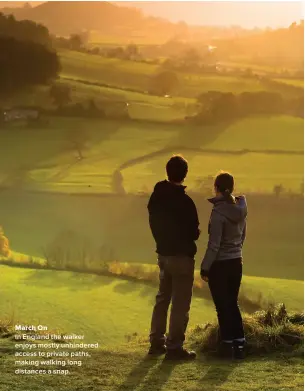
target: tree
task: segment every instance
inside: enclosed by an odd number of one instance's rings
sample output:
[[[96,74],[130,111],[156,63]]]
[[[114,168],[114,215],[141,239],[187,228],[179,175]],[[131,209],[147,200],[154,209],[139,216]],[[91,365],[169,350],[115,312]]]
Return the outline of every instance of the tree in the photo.
[[[184,54],[183,57],[184,62],[186,65],[191,67],[198,66],[201,60],[201,57],[197,50],[193,48],[189,48]]]
[[[262,91],[257,92],[244,92],[240,94],[238,98],[240,107],[240,110],[243,115],[264,114],[278,114],[282,112],[284,104],[283,103],[283,99],[281,94],[276,92]]]
[[[5,54],[0,56],[0,96],[8,97],[27,88],[38,85],[44,85],[48,84],[57,77],[60,70],[59,58],[55,52],[40,44],[28,41],[20,41],[13,38],[0,35],[0,53]]]
[[[86,148],[86,145],[89,140],[89,137],[87,133],[82,129],[72,129],[67,132],[67,138],[70,146],[73,150],[77,152],[78,158],[78,160],[82,160],[85,158],[84,157],[83,153]]]
[[[71,102],[71,90],[70,86],[63,84],[53,84],[50,88],[49,94],[54,104],[59,108],[61,108]]]
[[[235,118],[239,115],[239,111],[237,99],[235,95],[231,93],[224,93],[217,91],[208,91],[208,93],[201,94],[198,98],[198,102],[202,105],[201,110],[197,118],[212,123],[217,123]]]
[[[125,55],[129,60],[133,60],[139,56],[139,50],[136,44],[130,44],[126,47],[125,51]]]
[[[280,198],[278,197],[283,193],[284,189],[283,185],[281,184],[277,185],[275,185],[273,189],[273,192],[276,197],[276,198]]]
[[[0,256],[9,257],[10,253],[10,250],[9,241],[5,235],[3,230],[1,226],[0,228]]]
[[[29,20],[25,20],[17,21],[13,15],[5,15],[0,12],[0,36],[5,37],[9,37],[17,39],[19,41],[24,41],[41,44],[51,49],[52,43],[51,37],[48,30],[44,25],[38,24],[33,21]]]
[[[72,34],[70,37],[69,41],[70,47],[71,50],[80,51],[82,49],[83,45],[83,41],[81,35],[77,34]]]
[[[162,72],[154,76],[151,81],[151,91],[156,94],[162,96],[169,95],[173,90],[177,88],[179,84],[179,80],[175,72],[169,71],[162,71]]]

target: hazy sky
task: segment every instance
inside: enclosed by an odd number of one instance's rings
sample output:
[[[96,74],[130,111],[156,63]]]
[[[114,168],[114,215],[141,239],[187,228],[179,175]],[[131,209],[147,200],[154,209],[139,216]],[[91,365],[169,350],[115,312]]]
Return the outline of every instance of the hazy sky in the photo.
[[[144,14],[166,18],[174,22],[183,20],[189,24],[204,25],[223,25],[227,26],[234,25],[239,25],[244,27],[251,28],[256,26],[261,27],[274,27],[289,26],[292,21],[298,21],[303,18],[303,5],[302,1],[237,1],[219,2],[221,1],[180,1],[142,1],[138,2],[132,1],[120,1],[119,4],[127,6],[135,6],[143,10]],[[33,6],[42,2],[30,2]],[[13,2],[10,1],[5,4],[12,6]],[[14,2],[19,7],[22,2]],[[4,3],[0,1],[2,7]],[[118,1],[114,2],[118,5]]]
[[[146,14],[151,14],[169,19],[175,22],[183,20],[190,24],[221,25],[240,25],[246,27],[263,27],[267,26],[274,27],[290,25],[292,21],[298,21],[303,18],[303,5],[301,1],[286,1],[284,2],[276,1],[263,2],[259,1],[231,1],[227,2],[211,1],[202,1],[198,2],[194,1],[173,2],[169,1],[155,2],[131,2],[136,6],[144,10]],[[128,2],[121,2],[122,5]]]

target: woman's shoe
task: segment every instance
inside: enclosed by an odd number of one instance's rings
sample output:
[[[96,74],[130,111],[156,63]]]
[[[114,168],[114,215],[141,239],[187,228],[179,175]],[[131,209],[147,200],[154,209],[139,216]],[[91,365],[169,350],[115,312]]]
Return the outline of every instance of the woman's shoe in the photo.
[[[245,358],[245,342],[234,341],[233,344],[233,358],[239,360],[241,360]]]

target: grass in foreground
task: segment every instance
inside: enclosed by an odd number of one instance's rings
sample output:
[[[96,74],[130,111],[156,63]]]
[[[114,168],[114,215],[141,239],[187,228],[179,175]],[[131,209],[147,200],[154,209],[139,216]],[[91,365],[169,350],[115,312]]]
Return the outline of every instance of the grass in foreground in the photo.
[[[243,321],[248,353],[250,357],[263,353],[278,352],[294,352],[301,355],[304,344],[304,313],[288,313],[284,304],[277,305],[269,306],[267,310],[258,311],[251,315],[247,314],[243,314]],[[218,322],[214,322],[203,326],[197,326],[189,332],[191,344],[198,349],[207,354],[211,354],[215,353],[220,342]]]
[[[178,391],[182,389],[187,391],[303,391],[303,357],[299,354],[276,354],[247,359],[243,362],[237,362],[227,363],[208,358],[200,353],[196,361],[187,363],[174,363],[163,361],[163,358],[151,358],[146,356],[148,344],[123,346],[116,349],[103,350],[95,352],[90,359],[84,360],[83,366],[72,369],[72,373],[67,376],[20,376],[14,375],[14,352],[12,343],[6,340],[0,340],[0,347],[2,354],[2,358],[0,366],[1,380],[0,391],[139,391]]]
[[[87,340],[98,342],[108,346],[119,345],[125,341],[125,336],[141,330],[144,335],[149,333],[152,308],[157,291],[156,287],[141,283],[137,283],[113,278],[69,272],[39,271],[12,268],[0,266],[0,275],[2,298],[0,305],[0,313],[7,319],[14,318],[15,322],[20,321],[32,323],[47,324],[53,330],[59,328],[69,333],[76,332],[84,334]],[[195,296],[192,305],[191,325],[204,322],[214,318],[215,312],[211,302]]]
[[[0,303],[0,313],[8,319],[14,318],[15,322],[22,320],[26,322],[40,322],[48,324],[50,328],[55,329],[59,327],[67,333],[77,332],[85,334],[88,340],[99,342],[107,346],[119,345],[124,342],[126,335],[130,335],[141,330],[141,335],[148,335],[152,310],[158,287],[139,282],[125,281],[121,279],[78,273],[23,269],[0,266],[0,282],[2,294],[2,299]],[[243,284],[245,291],[256,298],[257,292],[263,291],[263,298],[271,299],[271,295],[266,289],[266,284],[270,283],[270,289],[274,291],[273,300],[285,302],[289,311],[300,311],[303,307],[303,283],[299,281],[289,281],[266,279],[257,279],[254,290],[253,285],[248,284],[249,278],[245,276]],[[194,295],[192,302],[190,317],[190,327],[210,321],[215,320],[215,311],[211,301]],[[283,283],[283,289],[279,288]]]

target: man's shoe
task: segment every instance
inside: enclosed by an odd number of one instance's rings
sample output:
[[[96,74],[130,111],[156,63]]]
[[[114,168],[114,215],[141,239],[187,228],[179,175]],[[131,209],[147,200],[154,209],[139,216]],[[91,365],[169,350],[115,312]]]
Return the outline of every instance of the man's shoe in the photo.
[[[150,355],[162,355],[166,353],[166,347],[164,345],[156,346],[151,345],[149,350],[148,353]]]
[[[196,359],[196,353],[193,351],[187,351],[186,349],[180,348],[178,349],[167,349],[167,351],[165,357],[166,360],[192,360]]]
[[[222,342],[219,347],[217,351],[217,356],[222,359],[232,359],[233,357],[233,344],[231,343],[226,342]]]
[[[245,342],[241,342],[235,341],[233,343],[233,358],[239,360],[241,360],[245,358]]]

